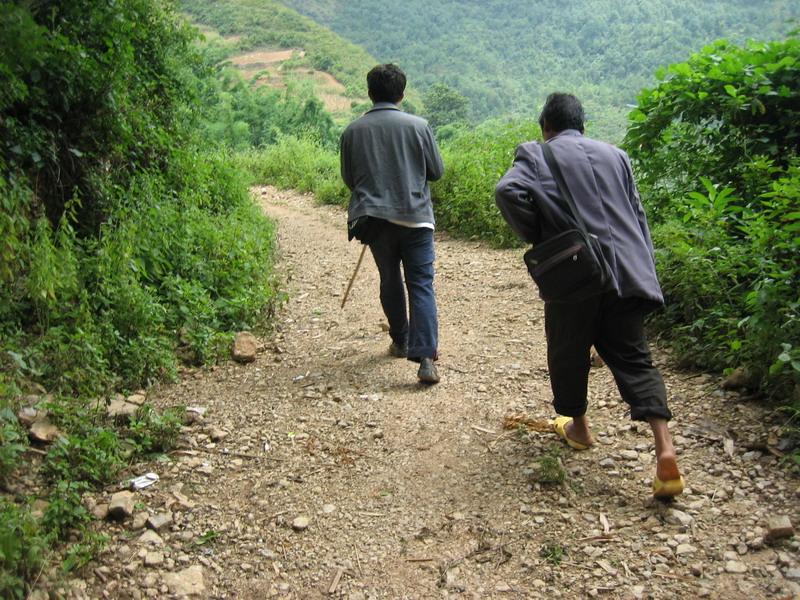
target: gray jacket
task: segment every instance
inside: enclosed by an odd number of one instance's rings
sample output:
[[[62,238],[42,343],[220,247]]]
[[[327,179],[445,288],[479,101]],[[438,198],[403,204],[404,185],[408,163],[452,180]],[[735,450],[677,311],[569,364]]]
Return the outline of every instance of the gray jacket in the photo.
[[[565,130],[548,140],[579,211],[589,231],[597,236],[611,271],[615,290],[620,297],[639,297],[658,305],[663,304],[663,297],[656,275],[652,243],[645,215],[632,174],[629,158],[625,152],[609,144],[585,137],[578,130]],[[496,186],[496,202],[503,216],[512,228],[524,241],[536,244],[557,233],[576,226],[545,161],[539,143],[529,142],[518,146],[513,165]],[[543,218],[544,214],[555,215],[555,223]],[[544,203],[550,210],[543,213],[539,207]]]
[[[428,182],[438,180],[445,170],[431,129],[424,119],[403,112],[394,104],[381,102],[347,127],[340,139],[340,161],[342,178],[352,194],[348,209],[348,221],[367,215],[384,219],[423,223],[435,223]]]

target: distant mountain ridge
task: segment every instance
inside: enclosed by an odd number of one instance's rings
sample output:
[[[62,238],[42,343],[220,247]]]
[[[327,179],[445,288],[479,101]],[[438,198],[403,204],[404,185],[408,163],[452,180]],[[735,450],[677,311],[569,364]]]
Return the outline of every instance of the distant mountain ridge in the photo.
[[[740,43],[748,38],[778,39],[799,24],[788,21],[800,18],[800,3],[787,0],[705,0],[701,2],[686,0],[545,0],[522,2],[507,0],[445,0],[438,2],[416,0],[386,3],[373,0],[279,0],[284,4],[307,16],[370,52],[380,61],[397,61],[421,89],[442,81],[469,97],[474,119],[509,113],[530,113],[549,91],[556,89],[574,90],[587,99],[590,112],[601,113],[606,109],[623,113],[641,88],[654,84],[653,74],[659,66],[687,59],[688,55],[722,36]]]

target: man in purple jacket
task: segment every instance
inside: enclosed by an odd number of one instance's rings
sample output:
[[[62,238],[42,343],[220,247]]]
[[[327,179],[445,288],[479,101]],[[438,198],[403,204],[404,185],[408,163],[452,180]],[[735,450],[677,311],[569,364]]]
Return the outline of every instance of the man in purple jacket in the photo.
[[[666,389],[661,375],[652,362],[644,331],[644,316],[664,303],[655,270],[653,248],[645,216],[634,181],[628,156],[619,148],[584,136],[584,112],[578,99],[571,94],[554,93],[548,97],[539,120],[544,140],[551,148],[588,230],[597,237],[612,275],[611,290],[583,301],[572,303],[545,302],[545,328],[548,350],[548,365],[556,412],[561,415],[553,421],[554,430],[571,447],[577,450],[589,449],[593,441],[586,412],[590,349],[592,344],[613,374],[623,400],[631,407],[631,419],[649,422],[654,435],[657,464],[652,494],[657,497],[671,497],[682,493],[684,485],[667,422],[672,416],[667,406]],[[509,225],[526,242],[537,244],[562,231],[576,227],[545,160],[539,142],[527,142],[518,147],[513,165],[496,186],[496,203]],[[555,223],[543,215],[554,215]]]

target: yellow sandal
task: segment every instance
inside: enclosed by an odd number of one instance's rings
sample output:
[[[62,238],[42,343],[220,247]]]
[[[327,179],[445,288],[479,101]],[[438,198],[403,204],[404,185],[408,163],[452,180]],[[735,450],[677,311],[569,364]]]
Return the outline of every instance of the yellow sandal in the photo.
[[[560,437],[572,448],[576,450],[587,450],[592,446],[570,439],[566,433],[566,425],[573,421],[573,417],[560,416],[550,422],[554,432]]]
[[[681,494],[684,490],[685,484],[685,479],[681,476],[677,478],[664,481],[655,476],[653,482],[653,496],[656,498],[671,498]]]

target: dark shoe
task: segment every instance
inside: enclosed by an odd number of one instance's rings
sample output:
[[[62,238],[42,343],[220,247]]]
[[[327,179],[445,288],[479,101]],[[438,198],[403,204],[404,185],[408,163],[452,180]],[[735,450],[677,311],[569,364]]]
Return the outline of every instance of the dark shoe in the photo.
[[[418,377],[421,382],[427,384],[437,384],[440,380],[435,364],[431,358],[422,358],[418,372]]]
[[[392,342],[389,348],[389,354],[394,357],[399,358],[407,358],[408,353],[407,350],[407,346],[401,346],[393,342]]]

